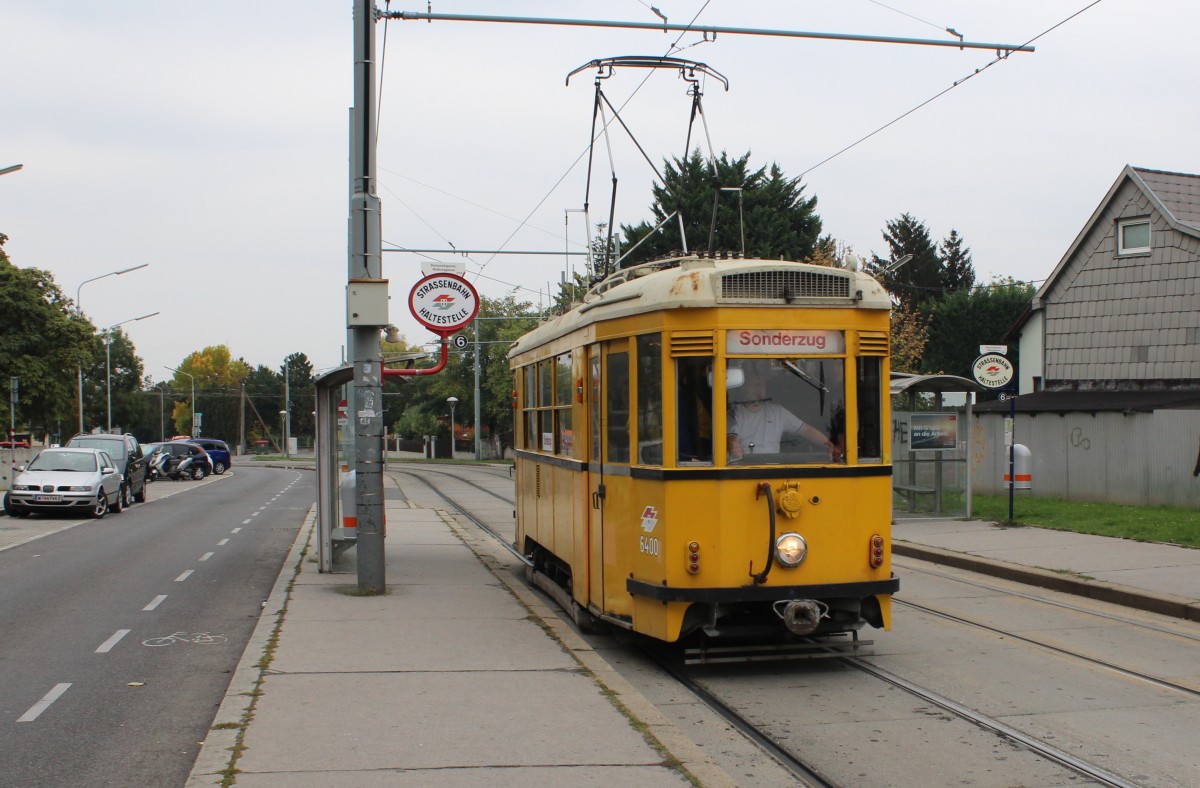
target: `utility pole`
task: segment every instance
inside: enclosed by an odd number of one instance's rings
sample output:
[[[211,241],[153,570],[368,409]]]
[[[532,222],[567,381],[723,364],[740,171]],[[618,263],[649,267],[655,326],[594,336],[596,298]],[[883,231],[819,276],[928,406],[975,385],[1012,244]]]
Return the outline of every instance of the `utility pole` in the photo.
[[[386,589],[383,517],[382,446],[383,433],[381,328],[390,322],[385,313],[379,325],[371,325],[349,302],[356,283],[384,284],[381,265],[382,251],[380,202],[376,182],[375,34],[376,14],[373,0],[354,0],[353,38],[354,46],[353,108],[351,114],[351,178],[347,305],[347,324],[350,335],[350,356],[354,376],[350,418],[354,433],[355,505],[357,520],[357,576],[359,593],[382,594]]]

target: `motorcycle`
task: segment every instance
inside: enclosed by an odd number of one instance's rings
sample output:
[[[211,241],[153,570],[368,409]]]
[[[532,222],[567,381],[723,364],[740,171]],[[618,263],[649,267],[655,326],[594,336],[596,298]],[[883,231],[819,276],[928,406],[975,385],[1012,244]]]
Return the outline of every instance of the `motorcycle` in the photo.
[[[152,479],[170,479],[175,480],[192,478],[191,466],[193,458],[189,456],[182,459],[168,452],[160,451],[153,456],[148,464],[148,473]]]

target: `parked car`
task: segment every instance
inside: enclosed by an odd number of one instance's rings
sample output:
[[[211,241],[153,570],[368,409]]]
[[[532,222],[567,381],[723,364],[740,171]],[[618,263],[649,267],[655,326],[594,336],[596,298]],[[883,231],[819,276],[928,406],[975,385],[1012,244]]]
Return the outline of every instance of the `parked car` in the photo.
[[[69,440],[66,447],[99,449],[106,452],[114,461],[123,478],[121,493],[122,508],[129,506],[132,500],[140,503],[146,501],[146,467],[142,449],[136,438],[129,434],[86,433],[77,435]]]
[[[231,454],[227,445],[224,441],[211,438],[198,437],[191,439],[191,442],[198,444],[206,451],[211,460],[213,474],[220,475],[232,466]]]
[[[122,492],[124,481],[116,463],[105,451],[92,448],[49,448],[44,450],[16,475],[11,489],[4,497],[4,510],[10,516],[22,518],[33,512],[45,513],[82,511],[100,519],[110,510],[120,513],[123,509]]]
[[[191,456],[192,461],[190,465],[190,477],[195,480],[199,480],[213,472],[214,466],[212,460],[204,449],[198,444],[190,440],[182,441],[173,441],[161,444],[162,451],[173,453],[179,462]]]

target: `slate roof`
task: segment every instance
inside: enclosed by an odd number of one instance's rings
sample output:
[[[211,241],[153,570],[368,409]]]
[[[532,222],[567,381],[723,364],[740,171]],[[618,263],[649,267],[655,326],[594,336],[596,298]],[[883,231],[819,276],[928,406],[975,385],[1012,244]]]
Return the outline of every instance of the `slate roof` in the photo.
[[[1186,225],[1194,230],[1200,231],[1200,175],[1168,172],[1134,167],[1130,167],[1141,179],[1176,223]]]
[[[1055,285],[1059,275],[1069,263],[1125,181],[1130,179],[1155,204],[1171,227],[1193,236],[1200,237],[1200,175],[1162,171],[1126,165],[1082,229],[1054,269],[1034,295],[1033,306],[1037,309]]]

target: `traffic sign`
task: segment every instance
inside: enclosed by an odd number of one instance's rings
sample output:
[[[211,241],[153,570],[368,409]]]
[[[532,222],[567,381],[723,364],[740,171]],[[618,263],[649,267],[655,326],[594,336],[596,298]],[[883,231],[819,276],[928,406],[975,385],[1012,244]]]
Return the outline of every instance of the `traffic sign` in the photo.
[[[469,343],[467,336],[463,334],[458,334],[453,337],[453,342],[456,348],[461,349],[466,348]]]
[[[425,277],[417,282],[410,293],[409,299],[410,311],[418,322],[442,336],[447,336],[465,327],[473,320],[479,309],[478,295],[472,285],[460,276],[448,273],[436,273]]]
[[[1013,365],[1004,355],[992,353],[979,356],[975,361],[972,368],[974,378],[978,383],[986,388],[995,390],[1006,387],[1012,381],[1014,370]]]

